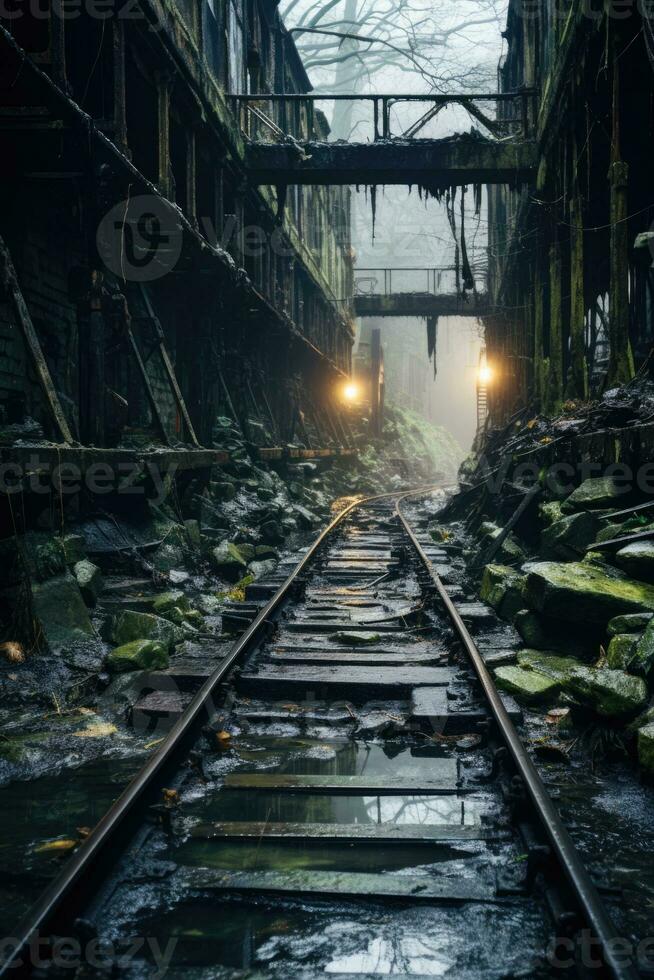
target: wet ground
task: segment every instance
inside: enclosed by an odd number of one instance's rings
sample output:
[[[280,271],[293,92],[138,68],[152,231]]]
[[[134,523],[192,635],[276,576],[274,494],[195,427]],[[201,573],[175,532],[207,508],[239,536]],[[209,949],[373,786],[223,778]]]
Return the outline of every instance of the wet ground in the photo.
[[[496,883],[498,873],[520,883],[522,850],[510,830],[497,790],[475,783],[488,761],[476,746],[410,733],[405,724],[409,709],[406,698],[331,699],[331,712],[318,693],[294,690],[272,704],[255,685],[253,690],[236,690],[222,719],[230,735],[217,750],[203,751],[202,771],[184,779],[169,828],[158,829],[97,911],[107,949],[127,976],[248,977],[380,976],[533,977],[552,975],[544,954],[552,932],[545,911],[533,897],[514,893],[500,902],[400,905],[367,898],[264,896],[215,891],[221,874],[334,873]],[[39,779],[13,779],[0,789],[3,824],[0,907],[3,934],[10,934],[21,915],[136,771],[163,733],[129,731],[120,698],[103,700],[93,716],[70,716],[53,723],[63,729],[54,746],[35,735],[26,738],[27,759]],[[568,762],[539,751],[538,765],[598,883],[602,885],[619,932],[635,944],[651,934],[654,915],[654,790],[640,783],[627,756],[610,760],[593,756],[582,738]],[[229,790],[225,777],[238,773],[405,778],[421,783],[453,757],[462,778],[475,790],[466,794],[348,795]],[[262,825],[341,825],[345,827],[427,827],[505,830],[496,840],[456,838],[446,841],[274,840],[265,835],[238,840],[211,833],[212,826],[237,822]],[[413,572],[375,589],[373,596],[349,595],[351,621],[389,616],[420,603],[420,588]],[[330,624],[324,590],[359,587],[325,574],[294,616]],[[529,715],[522,733],[533,745],[570,743],[580,732],[553,730],[541,715]],[[410,639],[416,651],[439,647],[447,664],[451,637],[445,622],[438,617]],[[484,624],[487,655],[518,642],[501,623]],[[455,593],[462,574],[456,545],[438,558]],[[323,632],[302,639],[302,645],[326,651],[337,645]],[[298,632],[283,628],[273,641],[283,651],[298,645]],[[81,737],[74,733],[105,724],[116,731]],[[340,553],[333,570],[341,573],[349,560]],[[267,662],[260,655],[251,665],[254,672]]]

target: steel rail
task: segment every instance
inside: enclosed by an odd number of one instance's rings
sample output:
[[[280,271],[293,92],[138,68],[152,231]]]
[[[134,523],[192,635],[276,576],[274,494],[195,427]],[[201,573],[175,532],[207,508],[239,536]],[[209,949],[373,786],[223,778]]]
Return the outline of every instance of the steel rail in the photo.
[[[3,943],[0,977],[16,977],[30,974],[33,965],[28,954],[32,943],[41,942],[63,924],[71,924],[100,884],[98,879],[103,877],[104,863],[109,860],[115,864],[128,838],[135,832],[134,822],[142,807],[155,800],[163,787],[163,779],[180,760],[181,755],[211,712],[214,693],[254,642],[264,637],[270,618],[287,598],[294,583],[313,559],[331,533],[357,508],[381,500],[399,497],[397,491],[356,500],[338,514],[320,534],[277,591],[199,690],[159,747],[102,818],[67,863],[63,870],[44,891],[8,940]],[[441,485],[429,485],[413,492],[426,493],[439,489]]]
[[[621,962],[623,957],[620,953],[622,943],[613,923],[539,774],[520,738],[508,714],[489,671],[474,641],[434,567],[402,512],[401,506],[404,501],[430,491],[413,491],[401,495],[396,504],[396,513],[428,572],[472,664],[496,723],[554,852],[585,918],[601,947],[605,966],[614,980],[638,980],[639,974],[634,968]]]

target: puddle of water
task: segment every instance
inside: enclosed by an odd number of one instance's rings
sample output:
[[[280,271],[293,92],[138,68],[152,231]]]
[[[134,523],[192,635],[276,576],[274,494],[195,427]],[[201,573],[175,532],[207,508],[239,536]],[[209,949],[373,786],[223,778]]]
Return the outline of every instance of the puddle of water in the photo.
[[[50,880],[59,873],[71,851],[67,848],[38,851],[39,846],[55,840],[76,840],[80,838],[78,828],[92,827],[96,824],[143,762],[139,758],[99,760],[66,773],[29,781],[17,781],[0,788],[0,811],[3,815],[3,832],[0,847],[0,929],[3,935],[11,935],[12,929]]]
[[[298,870],[335,870],[345,872],[377,873],[413,869],[430,865],[451,856],[453,848],[432,844],[406,845],[396,844],[362,845],[356,841],[317,841],[307,844],[301,841],[294,841],[286,844],[270,841],[238,842],[209,841],[190,839],[171,852],[171,858],[179,864],[187,866],[239,871],[268,870],[291,872]]]
[[[149,917],[139,926],[140,934],[156,937],[162,949],[171,939],[176,942],[168,978],[188,977],[191,970],[194,980],[217,978],[221,967],[230,971],[243,970],[281,980],[314,980],[318,975],[353,976],[451,977],[460,980],[496,980],[510,976],[543,978],[554,975],[543,965],[543,951],[549,938],[538,910],[517,904],[512,909],[469,906],[459,909],[345,905],[333,903],[311,904],[281,902],[252,906],[236,902],[213,906],[204,902],[186,903],[165,914]]]

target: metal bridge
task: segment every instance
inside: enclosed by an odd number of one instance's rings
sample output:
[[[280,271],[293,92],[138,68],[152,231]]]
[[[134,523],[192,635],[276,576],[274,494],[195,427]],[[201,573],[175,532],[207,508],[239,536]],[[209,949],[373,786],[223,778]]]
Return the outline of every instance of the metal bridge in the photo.
[[[280,94],[232,95],[243,133],[248,141],[245,150],[245,164],[252,184],[417,184],[436,190],[462,184],[504,184],[518,186],[530,181],[536,173],[536,146],[531,134],[533,92],[526,90],[516,93],[453,95],[425,95]],[[316,104],[331,101],[363,102],[373,107],[368,142],[327,141],[328,131]],[[491,135],[485,136],[478,131],[437,139],[414,138],[445,108],[453,105],[461,107]],[[393,130],[393,108],[404,103],[428,105],[422,115],[403,131]],[[496,105],[496,117],[489,116],[478,104],[487,102]]]
[[[358,267],[355,272],[354,291],[354,307],[356,315],[362,317],[444,317],[449,316],[482,317],[491,313],[483,281],[477,282],[478,292],[465,297],[456,284],[456,271],[454,267],[444,267],[370,268]]]

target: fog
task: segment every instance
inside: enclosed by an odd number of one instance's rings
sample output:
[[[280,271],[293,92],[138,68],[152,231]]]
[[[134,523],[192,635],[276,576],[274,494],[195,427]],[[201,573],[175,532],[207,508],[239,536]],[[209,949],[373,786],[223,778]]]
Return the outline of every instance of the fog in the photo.
[[[281,9],[300,49],[316,92],[377,93],[492,92],[497,90],[497,67],[502,54],[502,37],[506,5],[504,0],[411,0],[340,0],[335,4],[292,0]],[[472,318],[439,320],[435,375],[427,356],[426,321],[416,318],[367,320],[359,323],[358,336],[369,334],[371,326],[380,327],[385,351],[387,392],[394,402],[412,407],[430,420],[445,426],[467,451],[476,432],[476,372],[484,327]],[[358,290],[370,292],[383,291],[384,269],[419,269],[453,267],[461,251],[461,188],[457,193],[448,219],[445,203],[421,197],[417,188],[387,187],[354,192],[352,237]],[[373,139],[372,109],[369,103],[324,101],[319,104],[332,126],[332,137],[366,141]],[[484,291],[487,260],[485,200],[476,214],[471,187],[465,199],[465,244],[478,290]],[[483,127],[459,107],[448,107],[427,123],[418,135],[436,138]],[[424,114],[428,105],[403,103],[394,107],[391,119],[393,134],[400,134]],[[394,291],[424,291],[425,273],[394,274]],[[453,272],[440,274],[437,291],[454,293],[458,277]]]

